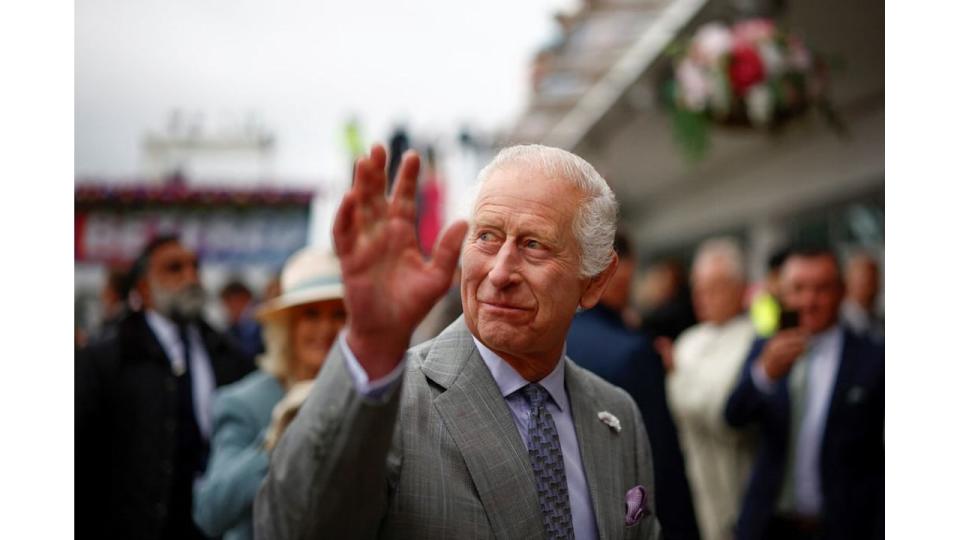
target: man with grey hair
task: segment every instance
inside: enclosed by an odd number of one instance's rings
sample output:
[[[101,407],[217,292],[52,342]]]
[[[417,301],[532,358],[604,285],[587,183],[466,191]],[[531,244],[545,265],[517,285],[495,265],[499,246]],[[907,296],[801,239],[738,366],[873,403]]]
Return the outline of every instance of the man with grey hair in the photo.
[[[419,159],[412,151],[403,157],[389,202],[384,196],[386,154],[379,145],[357,163],[354,185],[344,198],[333,225],[334,241],[343,272],[348,320],[305,405],[275,449],[268,474],[255,503],[255,533],[262,538],[656,538],[659,534],[654,503],[652,462],[645,426],[631,397],[579,367],[564,355],[566,334],[577,309],[594,307],[618,263],[612,247],[617,212],[615,198],[603,179],[583,159],[559,149],[532,145],[505,149],[480,174],[481,185],[469,224],[456,221],[441,237],[429,262],[422,259],[414,235],[414,198]],[[461,247],[463,316],[434,339],[407,351],[412,331],[450,284]]]
[[[844,268],[844,276],[846,296],[841,307],[841,314],[843,322],[859,336],[869,338],[881,344],[884,340],[884,327],[883,318],[876,312],[876,303],[880,288],[879,269],[877,261],[872,255],[865,251],[859,251],[849,258]]]
[[[747,475],[753,462],[754,446],[751,434],[737,431],[727,425],[723,417],[723,410],[754,338],[753,324],[743,312],[745,283],[743,255],[735,240],[728,238],[716,238],[704,242],[698,249],[691,271],[691,282],[695,311],[700,322],[680,335],[673,350],[673,367],[667,378],[668,399],[678,429],[701,535],[705,540],[723,540],[732,538]]]

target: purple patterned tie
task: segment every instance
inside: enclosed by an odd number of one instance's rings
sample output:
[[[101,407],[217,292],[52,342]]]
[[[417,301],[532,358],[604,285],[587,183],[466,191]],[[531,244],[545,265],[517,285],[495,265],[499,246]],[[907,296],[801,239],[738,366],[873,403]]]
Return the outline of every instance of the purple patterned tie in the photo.
[[[555,539],[570,539],[574,538],[569,497],[560,442],[552,416],[545,406],[548,394],[544,388],[537,384],[530,384],[521,389],[530,407],[530,417],[528,426],[529,454],[536,481],[539,503],[548,538]]]

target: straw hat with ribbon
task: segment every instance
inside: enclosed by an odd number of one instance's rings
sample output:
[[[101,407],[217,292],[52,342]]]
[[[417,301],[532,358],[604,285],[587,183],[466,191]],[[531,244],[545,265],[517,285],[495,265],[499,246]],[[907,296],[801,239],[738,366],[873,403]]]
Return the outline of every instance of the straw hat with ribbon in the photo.
[[[264,322],[273,320],[295,306],[316,302],[343,298],[344,291],[341,276],[339,261],[330,251],[317,248],[308,247],[300,250],[290,256],[283,268],[280,278],[281,295],[263,303],[257,312],[257,317]]]

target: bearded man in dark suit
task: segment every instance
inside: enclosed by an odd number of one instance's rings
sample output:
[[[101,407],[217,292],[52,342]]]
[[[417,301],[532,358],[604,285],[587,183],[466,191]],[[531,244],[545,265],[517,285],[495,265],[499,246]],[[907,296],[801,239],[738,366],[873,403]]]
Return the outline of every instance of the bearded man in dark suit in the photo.
[[[120,321],[115,335],[77,353],[75,364],[75,496],[76,534],[77,538],[103,538],[182,539],[205,538],[192,521],[192,484],[205,469],[211,425],[212,401],[215,388],[238,380],[254,368],[252,360],[235,348],[230,340],[213,330],[202,318],[205,295],[198,278],[198,257],[171,234],[151,240],[134,265],[131,277],[143,306]]]

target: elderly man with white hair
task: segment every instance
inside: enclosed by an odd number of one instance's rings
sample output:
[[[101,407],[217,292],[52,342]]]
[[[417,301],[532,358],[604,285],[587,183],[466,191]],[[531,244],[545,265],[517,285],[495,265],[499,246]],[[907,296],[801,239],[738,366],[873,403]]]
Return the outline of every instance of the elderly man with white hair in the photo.
[[[707,540],[731,539],[747,475],[753,462],[754,443],[750,435],[728,426],[723,416],[724,406],[735,384],[754,337],[753,325],[743,311],[743,298],[745,283],[743,256],[737,243],[731,239],[721,238],[707,241],[699,247],[691,270],[691,281],[694,303],[699,323],[679,336],[673,351],[674,366],[667,379],[668,400],[677,426],[702,537]]]
[[[413,152],[404,155],[389,201],[384,197],[386,153],[379,145],[357,163],[354,185],[344,198],[334,222],[334,240],[343,275],[348,321],[303,407],[275,448],[268,473],[255,505],[255,531],[258,538],[656,538],[661,533],[654,511],[652,459],[644,423],[630,395],[581,368],[565,356],[565,336],[577,309],[594,307],[618,263],[612,247],[618,208],[611,190],[588,162],[561,149],[532,145],[506,148],[480,174],[480,187],[469,223],[455,222],[441,237],[429,262],[422,259],[415,237],[415,184],[420,160]],[[412,332],[451,282],[461,247],[463,315],[436,338],[407,351]]]

